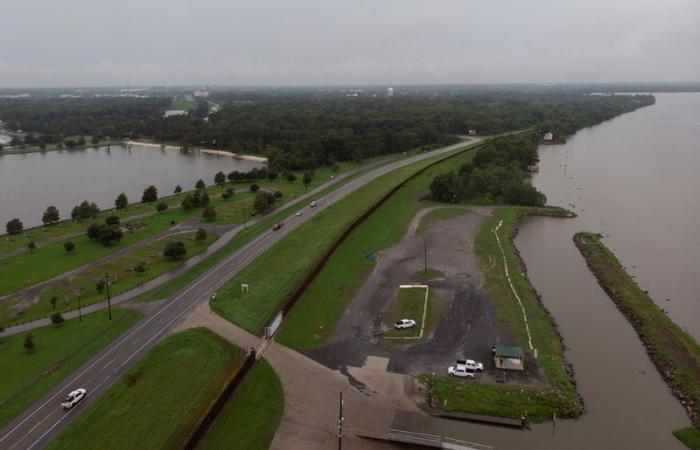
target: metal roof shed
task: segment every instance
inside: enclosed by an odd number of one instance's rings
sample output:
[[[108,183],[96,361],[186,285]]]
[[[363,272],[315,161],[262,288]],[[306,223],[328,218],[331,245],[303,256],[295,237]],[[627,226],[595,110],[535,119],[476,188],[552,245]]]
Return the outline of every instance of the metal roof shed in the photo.
[[[516,346],[509,346],[495,345],[495,364],[497,368],[507,370],[524,370],[525,355],[522,347]]]

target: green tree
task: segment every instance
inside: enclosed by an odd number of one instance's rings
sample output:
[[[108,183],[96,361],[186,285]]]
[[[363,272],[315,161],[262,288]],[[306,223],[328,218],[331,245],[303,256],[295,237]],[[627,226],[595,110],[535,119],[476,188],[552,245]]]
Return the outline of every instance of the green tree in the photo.
[[[14,218],[12,219],[6,223],[6,228],[7,234],[14,235],[22,233],[23,229],[23,223],[18,218]]]
[[[203,228],[199,228],[196,233],[195,238],[196,241],[200,242],[206,240],[207,236],[207,231]]]
[[[180,185],[178,185],[175,187],[174,194],[178,194],[182,192],[182,189]]]
[[[270,170],[267,176],[270,181],[273,181],[278,178],[278,174],[276,171],[272,170]]]
[[[431,196],[433,200],[454,203],[463,199],[464,193],[464,187],[462,179],[455,171],[450,171],[436,176],[433,180],[430,185]]]
[[[156,209],[158,212],[162,212],[167,210],[168,209],[168,205],[164,202],[159,202],[157,205]]]
[[[115,200],[115,205],[116,209],[120,210],[124,209],[124,210],[128,209],[128,199],[125,193],[123,192],[118,195],[118,196]]]
[[[253,204],[254,209],[259,213],[262,213],[268,210],[271,205],[270,199],[266,192],[261,192],[256,195]]]
[[[258,184],[251,184],[249,187],[249,189],[251,193],[255,193],[259,191],[260,188]]]
[[[216,185],[223,186],[226,182],[226,175],[221,171],[217,173],[216,173],[214,177],[214,181]]]
[[[34,241],[30,241],[27,245],[27,249],[28,248],[30,252],[32,252],[36,249],[36,245]]]
[[[122,232],[118,228],[114,228],[109,226],[105,226],[101,228],[98,234],[98,240],[102,245],[107,246],[118,242],[123,236]]]
[[[180,241],[176,241],[174,242],[170,242],[164,247],[163,254],[164,258],[171,260],[175,260],[179,259],[185,255],[187,251],[186,247],[184,243]]]
[[[56,308],[56,306],[58,299],[58,297],[57,296],[53,296],[52,298],[51,296],[50,302],[53,310],[57,309]]]
[[[71,218],[76,221],[88,218],[95,218],[99,214],[100,210],[98,206],[93,202],[82,201],[79,205],[74,207],[71,213]]]
[[[207,192],[203,192],[200,198],[199,202],[199,206],[202,207],[207,207],[210,203],[210,198]]]
[[[115,215],[110,215],[105,218],[105,223],[110,226],[119,226],[120,224],[120,217]]]
[[[73,252],[75,248],[75,244],[71,241],[66,241],[63,245],[64,248],[67,253],[71,253]]]
[[[181,203],[181,208],[182,206],[183,210],[188,211],[195,207],[195,206],[192,201],[190,194],[187,194]]]
[[[50,317],[51,322],[56,326],[60,326],[64,321],[64,319],[60,312],[54,312]]]
[[[311,182],[313,180],[314,174],[312,171],[306,171],[304,174],[303,179],[303,183],[305,187],[305,192],[308,188],[308,186]]]
[[[36,347],[34,337],[32,333],[30,331],[25,337],[23,345],[27,353],[31,353],[34,352]]]
[[[154,202],[158,200],[158,196],[157,189],[154,185],[151,185],[145,189],[142,196],[142,202],[145,203],[149,203]]]
[[[217,213],[215,209],[211,206],[207,206],[202,213],[202,218],[207,221],[212,221],[216,220],[217,216]]]
[[[47,226],[53,225],[59,222],[60,218],[59,210],[54,206],[48,206],[43,214],[42,218],[42,222]]]
[[[288,180],[290,183],[295,181],[296,179],[296,175],[293,173],[291,172],[286,175],[287,182]]]
[[[199,179],[196,184],[195,187],[195,188],[199,190],[200,189],[204,189],[206,186],[203,180],[201,179]]]

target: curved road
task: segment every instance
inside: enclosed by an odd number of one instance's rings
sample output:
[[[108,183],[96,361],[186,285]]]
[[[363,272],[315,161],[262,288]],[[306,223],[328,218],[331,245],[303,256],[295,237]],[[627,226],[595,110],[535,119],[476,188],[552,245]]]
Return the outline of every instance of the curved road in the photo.
[[[283,228],[277,231],[268,230],[222,260],[168,301],[163,303],[121,336],[87,362],[71,376],[62,382],[0,431],[0,449],[34,449],[43,448],[83,410],[109,388],[123,373],[166,336],[177,323],[197,306],[207,301],[215,291],[251,262],[288,234],[327,207],[379,177],[404,166],[464,147],[465,142],[456,144],[387,164],[372,170],[354,179],[319,199],[317,208],[306,208],[302,216],[291,215],[286,221]],[[60,408],[60,400],[67,392],[78,387],[87,388],[88,396],[77,407],[66,412]],[[480,141],[473,141],[469,145],[475,145]]]

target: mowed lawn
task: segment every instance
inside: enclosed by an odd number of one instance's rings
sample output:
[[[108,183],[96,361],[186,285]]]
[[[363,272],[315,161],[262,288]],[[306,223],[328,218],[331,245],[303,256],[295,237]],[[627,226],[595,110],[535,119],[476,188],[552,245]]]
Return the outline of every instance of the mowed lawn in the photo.
[[[470,150],[447,160],[429,169],[409,182],[393,195],[349,236],[335,252],[321,272],[295,306],[277,337],[278,341],[294,348],[314,348],[322,345],[325,340],[332,332],[338,320],[375,265],[367,256],[371,252],[375,252],[395,244],[401,240],[414,216],[421,209],[435,204],[431,201],[418,201],[422,195],[429,191],[430,182],[438,174],[448,170],[456,169],[472,159],[475,151]]]
[[[220,450],[228,449],[263,450],[269,448],[284,411],[284,394],[280,381],[270,365],[264,360],[260,360],[246,376],[236,391],[205,436],[197,448],[201,450]]]
[[[170,336],[152,350],[100,398],[86,410],[47,447],[51,449],[145,449],[180,448],[195,428],[228,379],[240,368],[245,356],[243,352],[215,334],[205,329],[191,329]]]
[[[113,311],[113,321],[108,321],[106,311],[84,316],[82,321],[75,319],[66,321],[60,327],[48,326],[31,331],[35,342],[35,350],[28,354],[23,345],[26,334],[18,334],[0,338],[0,428],[72,373],[92,356],[111,342],[140,319],[141,315],[137,312],[116,308]]]
[[[444,156],[418,162],[391,172],[373,181],[324,210],[277,243],[269,250],[255,260],[219,290],[217,297],[211,303],[212,308],[223,317],[237,324],[252,333],[259,333],[263,327],[290,295],[303,278],[332,243],[353,220],[365,211],[384,194],[421,168]],[[249,291],[244,293],[240,290],[240,283],[248,283]],[[343,270],[343,274],[351,274],[351,270]],[[314,314],[322,314],[322,311],[313,311]]]

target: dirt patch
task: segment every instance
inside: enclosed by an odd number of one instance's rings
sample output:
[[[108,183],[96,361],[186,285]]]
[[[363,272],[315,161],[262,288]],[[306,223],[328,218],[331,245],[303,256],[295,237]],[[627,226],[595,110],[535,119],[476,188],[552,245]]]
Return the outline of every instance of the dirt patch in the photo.
[[[486,379],[495,379],[501,375],[492,368],[490,348],[498,338],[502,341],[510,339],[510,331],[496,325],[496,314],[494,306],[481,289],[483,282],[480,266],[473,251],[474,239],[483,222],[492,212],[492,208],[471,208],[458,217],[432,222],[422,237],[415,234],[418,225],[426,212],[417,214],[404,239],[399,243],[379,253],[376,266],[346,310],[326,345],[318,349],[308,350],[304,353],[332,369],[347,367],[363,367],[367,355],[388,358],[388,371],[407,374],[435,372],[441,374],[458,358],[468,357],[483,361],[487,367],[482,377]],[[420,341],[397,346],[384,341],[382,337],[383,315],[400,285],[425,282],[431,289],[431,301],[441,302],[439,310],[444,312],[441,318],[436,318],[437,326]],[[437,277],[427,280],[416,275],[424,268],[426,246],[428,268],[440,273]],[[533,371],[517,375],[520,382],[538,382],[538,375],[533,363]]]

